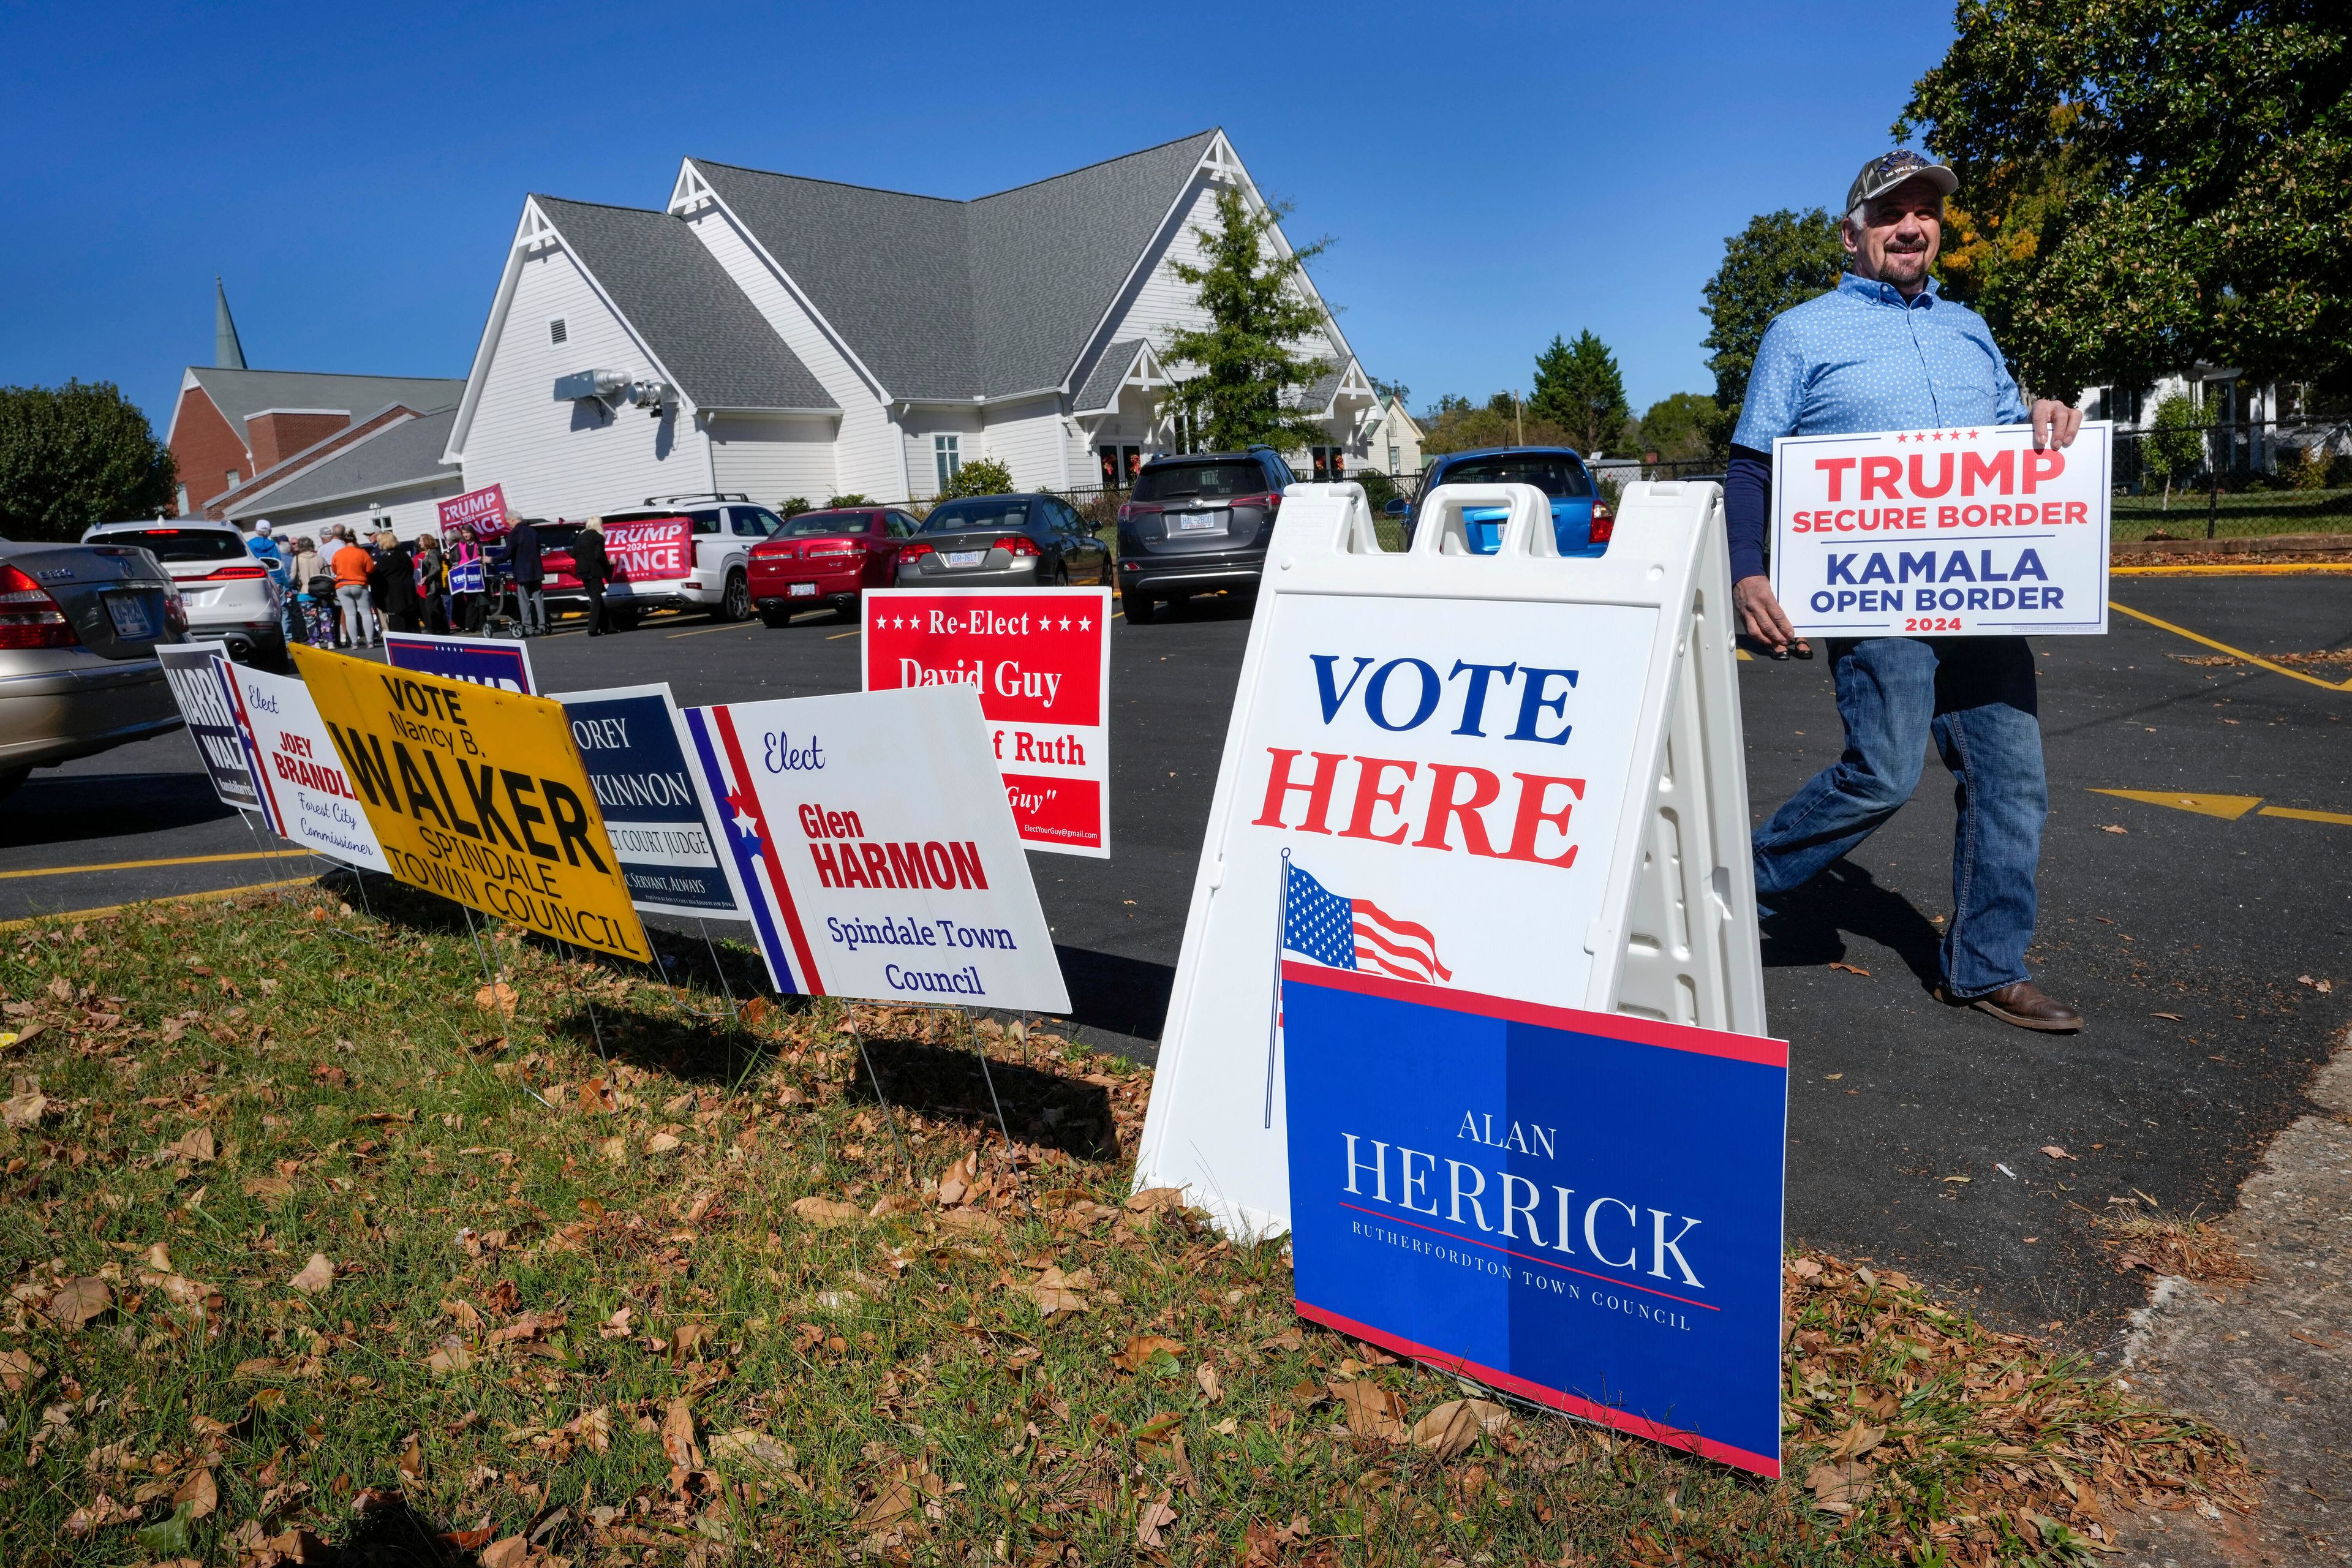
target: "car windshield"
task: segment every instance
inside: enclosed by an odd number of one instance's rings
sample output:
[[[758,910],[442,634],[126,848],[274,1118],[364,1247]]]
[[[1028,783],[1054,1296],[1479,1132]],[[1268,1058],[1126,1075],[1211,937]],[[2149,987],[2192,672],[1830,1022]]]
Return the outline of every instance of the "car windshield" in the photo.
[[[1022,531],[1027,526],[1029,501],[1019,499],[990,498],[946,503],[935,509],[924,521],[922,531],[926,535],[993,530]]]
[[[803,538],[862,534],[869,531],[874,514],[861,511],[852,512],[824,511],[803,513],[786,521],[781,529],[772,538]]]
[[[194,563],[228,561],[248,558],[249,552],[241,534],[222,530],[204,529],[192,530],[155,529],[103,533],[91,538],[90,543],[145,548],[163,563]]]
[[[1580,499],[1592,495],[1591,482],[1580,464],[1565,456],[1539,454],[1512,454],[1468,460],[1447,467],[1440,479],[1444,484],[1481,484],[1520,483],[1535,485],[1551,499]]]
[[[1138,475],[1132,499],[1141,501],[1200,499],[1224,500],[1267,492],[1267,480],[1256,463],[1248,461],[1156,464]]]

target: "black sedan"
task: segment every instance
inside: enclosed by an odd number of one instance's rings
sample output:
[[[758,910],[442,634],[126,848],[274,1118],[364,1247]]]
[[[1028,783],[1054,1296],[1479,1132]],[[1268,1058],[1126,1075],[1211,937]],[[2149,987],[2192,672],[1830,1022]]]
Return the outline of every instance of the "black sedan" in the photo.
[[[926,518],[919,531],[898,549],[895,581],[898,587],[1028,587],[1109,583],[1110,552],[1074,507],[1045,493],[960,499],[940,503]]]

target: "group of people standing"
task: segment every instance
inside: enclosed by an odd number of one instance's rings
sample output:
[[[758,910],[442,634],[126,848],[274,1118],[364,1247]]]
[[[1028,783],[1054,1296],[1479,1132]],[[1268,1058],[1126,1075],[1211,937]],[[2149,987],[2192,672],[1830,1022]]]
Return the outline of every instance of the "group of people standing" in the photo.
[[[469,535],[446,542],[428,533],[411,545],[388,530],[375,531],[365,541],[343,524],[330,524],[318,538],[278,539],[269,521],[257,521],[248,546],[282,589],[283,628],[289,642],[328,647],[363,647],[379,645],[383,630],[478,635],[503,599],[508,584],[515,587],[523,636],[541,636],[548,630],[541,542],[536,528],[529,519],[512,519],[507,531],[487,551]],[[591,598],[601,597],[602,573]]]

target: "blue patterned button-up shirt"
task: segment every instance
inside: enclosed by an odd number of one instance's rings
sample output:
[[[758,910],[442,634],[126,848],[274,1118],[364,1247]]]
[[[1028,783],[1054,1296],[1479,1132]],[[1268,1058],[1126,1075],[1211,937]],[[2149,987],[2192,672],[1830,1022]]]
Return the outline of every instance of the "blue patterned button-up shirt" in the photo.
[[[1834,289],[1784,312],[1773,321],[1759,346],[1733,444],[1769,454],[1778,437],[2025,423],[2030,414],[1983,318],[1961,305],[1940,298],[1935,280],[1908,300],[1892,285],[1847,274]],[[1769,518],[1734,486],[1726,501],[1735,578],[1762,571],[1761,552]]]

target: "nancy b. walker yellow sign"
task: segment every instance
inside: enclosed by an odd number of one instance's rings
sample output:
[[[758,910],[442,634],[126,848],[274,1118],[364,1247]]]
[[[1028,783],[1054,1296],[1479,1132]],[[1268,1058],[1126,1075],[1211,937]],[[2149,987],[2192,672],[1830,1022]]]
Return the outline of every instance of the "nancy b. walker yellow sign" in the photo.
[[[293,655],[397,879],[547,935],[622,958],[646,962],[647,942],[561,705],[549,700],[406,671],[298,646]]]

